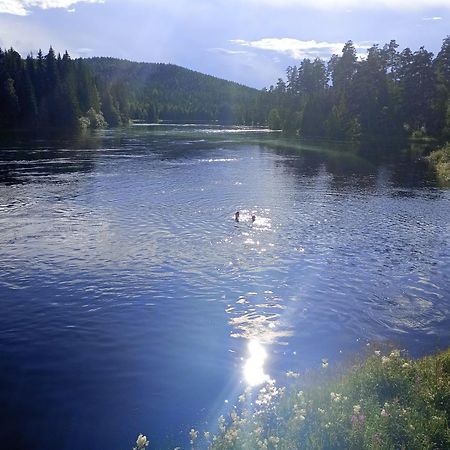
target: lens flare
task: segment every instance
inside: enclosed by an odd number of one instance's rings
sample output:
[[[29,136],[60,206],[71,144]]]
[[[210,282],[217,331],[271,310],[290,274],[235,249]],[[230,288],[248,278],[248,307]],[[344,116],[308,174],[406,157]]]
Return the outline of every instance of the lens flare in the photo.
[[[244,365],[243,370],[244,376],[246,383],[250,386],[256,386],[264,383],[270,381],[270,377],[264,372],[264,364],[267,357],[267,353],[265,349],[259,342],[255,340],[251,340],[248,344],[248,350],[249,356]]]

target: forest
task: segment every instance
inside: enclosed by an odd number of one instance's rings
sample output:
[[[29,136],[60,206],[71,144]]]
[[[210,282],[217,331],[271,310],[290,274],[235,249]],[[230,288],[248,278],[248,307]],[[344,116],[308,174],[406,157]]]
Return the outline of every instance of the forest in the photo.
[[[301,60],[298,65],[287,67],[285,80],[281,79],[274,85],[260,91],[170,64],[138,63],[112,58],[71,59],[67,52],[56,55],[51,46],[46,56],[40,50],[36,57],[30,55],[23,59],[14,49],[0,50],[0,129],[87,128],[127,125],[131,119],[151,122],[166,121],[202,121],[264,126],[305,137],[321,137],[345,140],[356,140],[369,137],[403,137],[448,139],[450,135],[450,35],[444,39],[440,50],[436,56],[422,47],[416,51],[406,48],[400,52],[395,39],[382,46],[376,44],[369,48],[365,56],[359,59],[352,40],[346,43],[341,55],[334,55],[326,62],[320,58]]]
[[[304,59],[298,66],[288,67],[285,80],[279,79],[276,85],[271,87],[259,99],[263,104],[257,109],[265,114],[258,119],[267,118],[268,125],[274,129],[281,129],[307,137],[323,137],[346,140],[355,140],[365,137],[398,136],[418,138],[429,137],[445,140],[450,137],[450,36],[445,38],[437,57],[422,47],[416,51],[407,48],[400,52],[394,39],[384,46],[374,45],[368,49],[366,57],[358,59],[353,41],[346,42],[341,56],[333,55],[327,63],[318,58],[314,60]]]
[[[0,130],[105,128],[126,125],[132,120],[155,122],[160,120],[181,121],[201,121],[243,124],[251,122],[255,112],[250,109],[255,105],[257,90],[170,64],[137,63],[111,58],[72,59],[67,51],[61,56],[51,48],[45,56],[40,49],[36,57],[29,55],[24,61],[15,49],[0,50]]]

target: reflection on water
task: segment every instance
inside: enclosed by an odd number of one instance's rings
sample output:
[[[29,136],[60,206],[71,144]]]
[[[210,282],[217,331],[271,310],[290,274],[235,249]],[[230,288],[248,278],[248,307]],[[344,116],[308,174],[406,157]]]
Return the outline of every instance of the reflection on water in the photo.
[[[178,433],[206,420],[215,421],[227,399],[231,404],[239,391],[292,371],[334,363],[370,340],[393,340],[416,355],[450,344],[450,308],[449,191],[438,189],[418,159],[402,154],[398,160],[350,151],[341,152],[308,143],[293,151],[271,146],[277,139],[269,132],[234,128],[232,132],[216,127],[195,127],[138,127],[127,130],[103,131],[77,139],[3,140],[0,144],[0,299],[2,311],[0,318],[0,439],[5,447],[45,449],[62,445],[67,449],[102,447],[128,448],[139,431],[148,434],[157,449],[185,444],[187,437]],[[241,210],[240,223],[234,221],[234,211]]]
[[[264,365],[267,358],[267,353],[265,349],[261,343],[256,340],[250,340],[248,343],[248,356],[243,367],[243,373],[246,383],[250,386],[257,386],[270,381],[270,377],[265,373]]]

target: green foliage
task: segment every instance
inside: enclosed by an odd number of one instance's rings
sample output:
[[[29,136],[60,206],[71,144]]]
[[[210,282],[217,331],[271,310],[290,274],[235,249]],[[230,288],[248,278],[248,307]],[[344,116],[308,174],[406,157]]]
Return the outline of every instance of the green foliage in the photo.
[[[85,61],[99,83],[103,103],[107,104],[111,112],[111,102],[107,97],[112,96],[113,108],[121,113],[123,122],[127,122],[129,118],[155,122],[159,120],[174,121],[218,121],[222,123],[250,124],[254,121],[257,90],[170,64],[138,63],[112,58],[92,58]],[[104,112],[108,121],[115,124],[116,120],[108,120],[109,113]]]
[[[297,66],[287,68],[286,81],[279,79],[277,85],[261,93],[266,98],[258,100],[258,108],[263,110],[270,126],[269,115],[273,108],[277,108],[284,131],[290,131],[296,126],[302,136],[353,140],[365,137],[401,136],[418,130],[427,136],[446,139],[450,137],[450,36],[443,40],[442,48],[436,58],[422,47],[414,52],[407,48],[398,53],[398,44],[393,40],[381,47],[374,45],[368,49],[366,59],[358,59],[352,41],[346,42],[341,55],[333,55],[326,66],[319,58],[314,61],[305,59]]]
[[[29,128],[102,128],[106,126],[118,126],[129,123],[132,118],[153,122],[160,120],[183,121],[218,121],[223,123],[252,124],[257,116],[256,109],[259,93],[254,89],[172,65],[137,63],[110,58],[97,58],[72,60],[66,51],[62,57],[51,48],[45,57],[40,50],[36,58],[29,55],[25,61],[12,49],[5,51],[0,50],[0,129]]]
[[[269,384],[260,390],[255,397],[249,392],[240,397],[240,405],[233,410],[228,421],[223,418],[219,419],[219,435],[212,438],[211,448],[216,450],[229,449],[322,449],[326,448],[341,449],[394,449],[405,448],[424,449],[450,449],[450,349],[439,355],[413,361],[395,350],[384,356],[378,351],[340,376],[326,377],[328,362],[323,363],[322,383],[309,385],[303,382],[286,389]]]
[[[445,184],[450,184],[450,144],[446,144],[443,148],[432,152],[427,158],[435,169],[438,176],[439,180]]]
[[[268,121],[268,127],[273,130],[277,130],[281,129],[281,119],[279,114],[278,109],[274,108],[269,112]]]
[[[48,54],[44,56],[40,50],[36,59],[30,55],[24,60],[12,49],[5,51],[0,50],[0,129],[19,129],[42,128],[75,129],[85,123],[79,119],[92,108],[100,114],[100,105],[98,91],[93,77],[88,68],[79,60],[73,62],[67,52],[62,56],[56,56],[54,50],[50,47]]]

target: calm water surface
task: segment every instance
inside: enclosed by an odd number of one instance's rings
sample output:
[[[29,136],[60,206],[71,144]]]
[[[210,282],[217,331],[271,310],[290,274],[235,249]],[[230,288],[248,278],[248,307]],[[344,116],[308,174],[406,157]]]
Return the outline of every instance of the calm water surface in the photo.
[[[193,426],[214,431],[218,416],[226,413],[246,386],[270,377],[283,385],[287,371],[321,367],[321,358],[328,358],[332,366],[375,341],[391,341],[416,356],[450,345],[450,191],[439,188],[419,159],[403,152],[398,159],[365,157],[323,146],[305,145],[298,151],[277,150],[272,144],[277,137],[268,133],[216,127],[137,127],[124,131],[106,131],[76,139],[2,139],[0,147],[0,440],[7,449],[130,449],[139,431],[149,436],[154,448],[187,447],[187,431]],[[268,356],[263,365],[251,367],[263,347]],[[241,210],[241,222],[234,222],[234,211]]]

